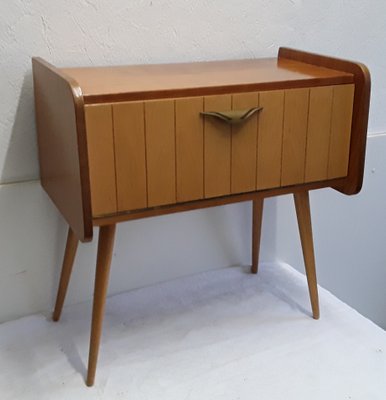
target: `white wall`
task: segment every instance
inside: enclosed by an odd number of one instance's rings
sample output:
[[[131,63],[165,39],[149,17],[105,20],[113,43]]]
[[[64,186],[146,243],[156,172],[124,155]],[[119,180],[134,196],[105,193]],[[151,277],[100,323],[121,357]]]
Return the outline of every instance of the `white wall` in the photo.
[[[251,208],[249,204],[236,204],[228,206],[183,213],[128,222],[118,226],[109,293],[115,293],[188,274],[210,269],[250,263],[251,245],[250,241],[251,219]],[[67,232],[64,222],[37,182],[0,185],[0,322],[35,312],[52,308],[60,270],[60,266]],[[76,303],[91,298],[93,287],[96,256],[96,240],[91,244],[81,244],[78,253],[69,290],[67,303]],[[271,260],[275,255],[267,253],[273,234],[273,227],[266,226],[263,241],[264,252],[263,257]]]
[[[358,196],[347,197],[332,190],[318,190],[311,193],[311,209],[313,220],[314,241],[319,283],[363,314],[386,329],[386,183],[386,134],[370,136],[368,141],[366,166],[363,190]],[[299,237],[293,203],[291,196],[283,196],[277,199],[276,253],[280,259],[284,260],[299,270],[304,271]]]
[[[59,66],[96,65],[203,60],[275,56],[279,45],[284,45],[359,60],[367,64],[372,72],[373,84],[370,125],[370,132],[386,132],[385,97],[386,82],[384,50],[386,4],[380,0],[369,3],[364,1],[337,1],[311,2],[291,0],[281,2],[242,0],[236,2],[199,0],[131,1],[84,0],[80,1],[17,0],[3,3],[0,17],[0,321],[51,308],[65,236],[65,225],[36,182],[5,185],[7,183],[38,178],[38,169],[34,123],[30,56],[39,55]],[[129,223],[119,226],[111,293],[196,271],[250,262],[250,204],[239,204],[211,210],[205,210]],[[95,257],[95,243],[81,246],[69,294],[69,303],[90,298]],[[287,258],[299,261],[289,252],[278,253],[284,247],[280,233],[276,252],[276,218],[286,217],[286,200],[269,200],[266,212],[262,259]],[[351,277],[358,280],[345,285],[356,306],[368,293],[357,296],[356,284],[364,277]],[[380,266],[382,251],[373,245],[374,261],[368,272],[382,278],[372,265]],[[357,238],[349,229],[342,247],[349,243],[358,247]],[[373,198],[381,198],[381,186],[370,187]],[[330,195],[334,211],[339,213],[338,195]],[[315,220],[324,218],[321,209],[315,207]],[[368,221],[364,220],[365,227],[372,228]],[[336,229],[332,215],[332,229]]]

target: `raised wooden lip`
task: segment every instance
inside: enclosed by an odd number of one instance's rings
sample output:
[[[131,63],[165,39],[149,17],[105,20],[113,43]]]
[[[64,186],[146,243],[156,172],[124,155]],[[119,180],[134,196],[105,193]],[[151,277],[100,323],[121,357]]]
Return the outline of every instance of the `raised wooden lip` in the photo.
[[[325,79],[321,80],[317,78],[311,78],[307,80],[292,81],[287,84],[281,82],[238,85],[229,85],[227,86],[190,88],[166,91],[155,91],[128,93],[122,93],[98,95],[90,95],[83,97],[86,105],[123,102],[153,100],[158,99],[179,98],[205,96],[239,93],[259,91],[265,91],[301,88],[347,84],[353,83],[352,77],[341,77],[343,78]]]
[[[91,203],[91,197],[88,161],[87,143],[85,119],[84,106],[84,100],[81,88],[78,83],[74,79],[40,57],[32,57],[32,64],[39,64],[60,77],[67,83],[72,94],[76,124],[79,166],[79,172],[81,185],[81,189],[83,224],[83,232],[79,232],[76,230],[75,232],[79,240],[83,242],[91,241],[93,236],[93,229]],[[51,197],[49,192],[46,193]]]
[[[115,86],[110,92],[105,89],[98,93],[93,93],[97,90],[88,90],[85,84],[83,95],[85,104],[93,104],[169,98],[191,97],[257,91],[281,90],[292,88],[304,88],[312,86],[325,86],[354,83],[353,74],[349,72],[288,58],[285,65],[278,65],[277,69],[285,71],[289,74],[299,73],[298,78],[288,76],[279,79],[269,75],[265,81],[253,81],[223,84],[209,83],[205,85],[187,84],[185,86],[149,88],[138,90],[132,89],[117,91]],[[127,75],[131,70],[131,68],[154,67],[158,69],[170,67],[183,70],[187,66],[194,69],[194,65],[210,65],[214,67],[227,68],[228,63],[235,63],[234,69],[240,64],[240,68],[263,68],[260,73],[264,76],[267,66],[259,67],[259,63],[270,62],[274,65],[280,63],[280,58],[266,58],[206,61],[166,64],[116,66],[108,67],[95,67],[61,68],[71,77],[71,71],[75,71],[73,79],[79,78],[79,71],[101,70],[100,74],[127,68]],[[303,71],[304,65],[311,65],[317,67],[317,71]],[[315,72],[321,74],[324,70],[328,70],[328,76],[319,76]],[[150,74],[151,71],[145,71],[144,74]],[[78,84],[82,86],[82,79]],[[135,69],[134,74],[139,73]]]
[[[368,68],[362,63],[335,58],[284,47],[279,47],[278,58],[284,58],[333,69],[339,70],[353,74],[355,87],[351,134],[349,165],[347,178],[342,184],[334,185],[333,188],[342,193],[349,195],[357,194],[362,189],[364,170],[368,120],[370,97],[371,78]]]
[[[38,63],[49,69],[67,82],[73,96],[77,130],[77,137],[83,212],[84,235],[78,238],[82,241],[88,241],[92,239],[92,226],[176,212],[208,207],[242,201],[247,201],[259,197],[266,197],[295,192],[301,190],[309,190],[327,187],[331,187],[345,194],[349,195],[358,193],[361,189],[363,178],[370,92],[370,73],[364,64],[282,47],[278,51],[278,60],[287,59],[345,73],[333,78],[322,78],[314,77],[290,81],[266,82],[219,86],[187,88],[175,90],[157,90],[132,94],[122,93],[83,96],[81,87],[74,78],[39,57],[33,57],[32,63]],[[179,203],[155,209],[148,209],[105,216],[92,217],[86,131],[84,109],[85,105],[110,102],[119,102],[135,100],[148,100],[158,98],[202,96],[209,95],[307,87],[354,83],[355,87],[349,165],[347,177],[308,184],[301,184],[289,187],[270,190],[232,195],[228,195],[223,198],[206,199],[187,203]]]

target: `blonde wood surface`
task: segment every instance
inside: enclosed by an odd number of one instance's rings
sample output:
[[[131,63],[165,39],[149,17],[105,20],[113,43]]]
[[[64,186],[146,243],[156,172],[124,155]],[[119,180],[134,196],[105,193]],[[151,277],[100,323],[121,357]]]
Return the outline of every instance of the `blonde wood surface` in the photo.
[[[327,179],[328,162],[329,154],[331,119],[333,93],[333,87],[327,86],[325,87],[311,88],[310,91],[307,142],[306,155],[305,182],[309,182]]]
[[[112,111],[111,105],[105,105],[85,106],[85,113],[90,177],[92,213],[94,216],[112,213],[117,211],[116,185],[115,172],[115,160],[113,130]]]
[[[334,178],[346,176],[348,172],[348,167],[350,150],[351,130],[353,106],[354,89],[354,85],[343,85],[334,87],[333,96],[333,101],[331,127],[331,133],[330,148],[328,164],[328,178]]]
[[[350,85],[344,85],[343,90],[330,86],[314,88],[176,99],[87,106],[86,118],[88,129],[91,177],[91,187],[93,198],[94,216],[112,214],[115,206],[119,212],[234,194],[300,184],[328,179],[328,165],[333,166],[335,160],[347,167],[349,151],[350,107]],[[252,108],[261,104],[263,110],[239,125],[230,125],[212,118],[200,116],[201,111],[221,111]],[[110,199],[107,192],[114,194],[116,178],[116,198]],[[109,150],[103,152],[97,151],[102,145]],[[334,90],[338,93],[334,104]],[[115,150],[115,154],[110,151],[112,144]],[[101,179],[96,178],[102,169]],[[113,122],[108,123],[110,116]]]
[[[326,187],[330,187],[343,184],[345,180],[344,178],[339,178],[332,180],[315,182],[292,186],[269,189],[256,192],[250,192],[239,194],[227,195],[220,197],[193,201],[171,205],[162,206],[158,207],[119,213],[95,218],[93,220],[94,226],[100,226],[123,222],[138,219],[189,211],[198,209],[207,208],[229,204],[246,201],[250,201],[259,198],[266,198],[288,194],[308,190],[314,190]]]
[[[175,105],[176,131],[176,146],[177,202],[189,201],[203,198],[204,194],[203,172],[204,164],[204,128],[203,119],[200,114],[203,110],[204,99],[202,97],[177,99]]]
[[[109,276],[114,243],[116,225],[108,225],[99,228],[98,248],[95,281],[93,306],[91,330],[89,355],[87,379],[86,382],[87,386],[91,386],[94,384],[97,362],[102,331],[104,313],[106,298],[108,287]]]
[[[305,266],[312,309],[313,319],[319,319],[319,305],[317,283],[315,263],[311,218],[309,199],[309,193],[305,191],[294,193],[294,197],[299,229]]]
[[[260,248],[261,232],[263,213],[263,208],[264,198],[258,198],[252,201],[252,263],[251,272],[255,274],[258,272],[258,268]]]
[[[204,117],[204,196],[207,198],[225,195],[230,193],[231,161],[231,128],[229,125],[210,117]],[[223,95],[221,96],[209,96],[204,98],[204,111],[218,111],[231,110],[231,95]]]
[[[253,200],[252,237],[252,272],[257,272],[264,198],[294,192],[295,202],[314,319],[319,317],[319,311],[308,190],[325,187],[332,187],[346,194],[358,193],[362,184],[370,87],[370,78],[366,67],[361,64],[289,49],[281,48],[277,59],[116,67],[58,69],[39,59],[33,61],[42,184],[71,226],[68,237],[57,301],[53,317],[59,319],[77,247],[76,237],[88,241],[92,236],[91,222],[100,227],[87,384],[94,382],[116,223],[141,218],[249,200]],[[258,105],[265,110],[240,126],[233,126],[199,115],[200,111],[224,111]]]
[[[79,241],[78,239],[70,227],[69,226],[66,245],[63,261],[62,268],[58,290],[57,295],[56,302],[53,314],[53,320],[57,322],[60,318],[67,291],[70,278]]]
[[[363,64],[281,47],[277,58],[258,60],[244,60],[166,65],[58,69],[40,58],[33,58],[33,66],[36,118],[38,135],[40,168],[42,185],[81,241],[92,240],[92,220],[88,157],[86,138],[84,104],[90,104],[172,97],[200,96],[281,89],[349,84],[355,84],[354,102],[348,161],[348,175],[345,183],[335,189],[347,194],[356,194],[362,185],[369,104],[370,84],[370,74]],[[340,159],[332,157],[329,169],[330,176],[345,175],[345,162],[337,169],[342,171],[335,172],[334,163]]]
[[[258,123],[259,113],[256,113],[244,123],[232,126],[231,145],[232,150],[231,159],[231,193],[239,193],[252,191],[256,189],[256,165],[257,145]],[[239,110],[248,109],[259,106],[259,92],[235,94],[232,97],[232,110]]]
[[[147,206],[147,189],[146,166],[145,131],[144,110],[144,106],[143,102],[132,102],[128,103],[113,104],[114,141],[117,189],[117,205],[118,211],[130,210],[144,208]]]
[[[98,102],[140,100],[153,98],[193,96],[194,95],[213,95],[225,93],[234,92],[244,92],[265,90],[282,89],[290,87],[303,87],[349,83],[354,82],[351,74],[331,69],[321,68],[317,66],[283,58],[270,58],[268,59],[257,59],[174,64],[95,67],[75,68],[65,68],[61,70],[77,81],[81,87],[87,103]]]
[[[259,190],[272,188],[280,186],[281,176],[282,152],[283,129],[284,107],[284,91],[270,91],[268,92],[260,92],[260,106],[264,108],[260,111],[259,119],[257,153],[257,159],[256,188]]]
[[[176,182],[175,169],[176,165],[175,152],[175,113],[173,100],[145,101],[145,124],[146,146],[147,170],[147,181],[148,203],[149,207],[175,203],[176,201]]]
[[[281,186],[285,186],[304,183],[304,172],[305,166],[306,144],[307,129],[309,94],[309,89],[294,89],[285,91],[284,112],[283,140],[282,161]]]
[[[40,180],[44,189],[78,238],[82,241],[90,241],[93,237],[90,187],[84,111],[84,100],[78,84],[74,80],[64,74],[57,68],[40,58],[33,58],[32,63],[34,87],[35,109],[35,116],[39,154]]]
[[[333,69],[342,71],[353,74],[353,83],[355,87],[353,102],[352,121],[350,136],[350,148],[348,172],[345,182],[341,185],[333,187],[336,190],[347,195],[357,194],[361,189],[363,181],[368,123],[371,83],[371,78],[368,68],[362,63],[355,62],[293,49],[280,47],[278,54],[278,62],[283,59],[292,60],[305,63],[311,65],[316,65],[328,69]],[[308,85],[311,87],[316,85]]]

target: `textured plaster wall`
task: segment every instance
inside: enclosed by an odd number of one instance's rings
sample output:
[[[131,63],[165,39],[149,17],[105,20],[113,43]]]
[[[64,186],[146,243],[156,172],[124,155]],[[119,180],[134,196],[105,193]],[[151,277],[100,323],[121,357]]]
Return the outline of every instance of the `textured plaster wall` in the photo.
[[[274,56],[280,44],[362,61],[368,65],[372,73],[373,87],[370,127],[372,133],[386,131],[385,100],[386,80],[384,50],[386,2],[382,1],[327,0],[323,2],[293,0],[283,1],[225,0],[99,1],[0,0],[0,321],[51,307],[56,284],[66,226],[37,183],[7,184],[11,182],[38,179],[30,57],[38,55],[59,66],[153,63]],[[111,286],[111,293],[201,270],[248,263],[250,255],[250,205],[242,204],[126,224],[119,228]],[[95,252],[95,244],[81,246],[69,292],[68,302],[83,301],[91,296],[92,275]],[[276,216],[284,206],[268,200],[265,214],[262,258],[267,260],[281,256],[276,251]]]
[[[381,135],[371,135],[368,140],[366,165],[363,189],[359,195],[348,197],[331,190],[321,190],[313,191],[310,196],[313,224],[315,250],[319,283],[330,291],[386,330],[386,243],[386,134]],[[291,196],[282,196],[274,200],[277,206],[271,205],[276,215],[275,237],[276,241],[275,253],[279,259],[284,260],[299,270],[304,271],[300,242],[293,202]]]
[[[272,56],[276,54],[278,46],[285,45],[358,60],[367,63],[371,70],[374,84],[370,130],[376,132],[385,130],[386,122],[386,98],[382,95],[386,89],[386,58],[382,56],[386,31],[385,17],[386,7],[384,1],[346,1],[327,0],[322,2],[293,0],[289,1],[256,1],[252,0],[224,1],[189,0],[141,1],[135,0],[97,1],[1,0],[0,27],[0,89],[0,182],[37,178],[38,170],[32,101],[32,88],[30,56],[39,55],[59,66],[72,65],[101,65],[131,63],[144,63]]]

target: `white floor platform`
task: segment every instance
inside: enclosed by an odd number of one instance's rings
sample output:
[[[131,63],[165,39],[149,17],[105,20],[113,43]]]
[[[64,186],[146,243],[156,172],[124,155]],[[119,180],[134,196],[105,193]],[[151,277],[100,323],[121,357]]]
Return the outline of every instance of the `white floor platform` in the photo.
[[[87,388],[84,383],[87,360],[91,303],[65,308],[61,322],[54,323],[42,315],[35,315],[0,325],[0,399],[72,400],[103,399],[231,400],[352,399],[364,400],[386,399],[386,333],[326,291],[320,288],[321,318],[318,322],[310,317],[307,287],[304,277],[286,265],[265,264],[256,277],[243,268],[231,268],[196,275],[119,295],[108,299],[103,338],[95,387]]]

